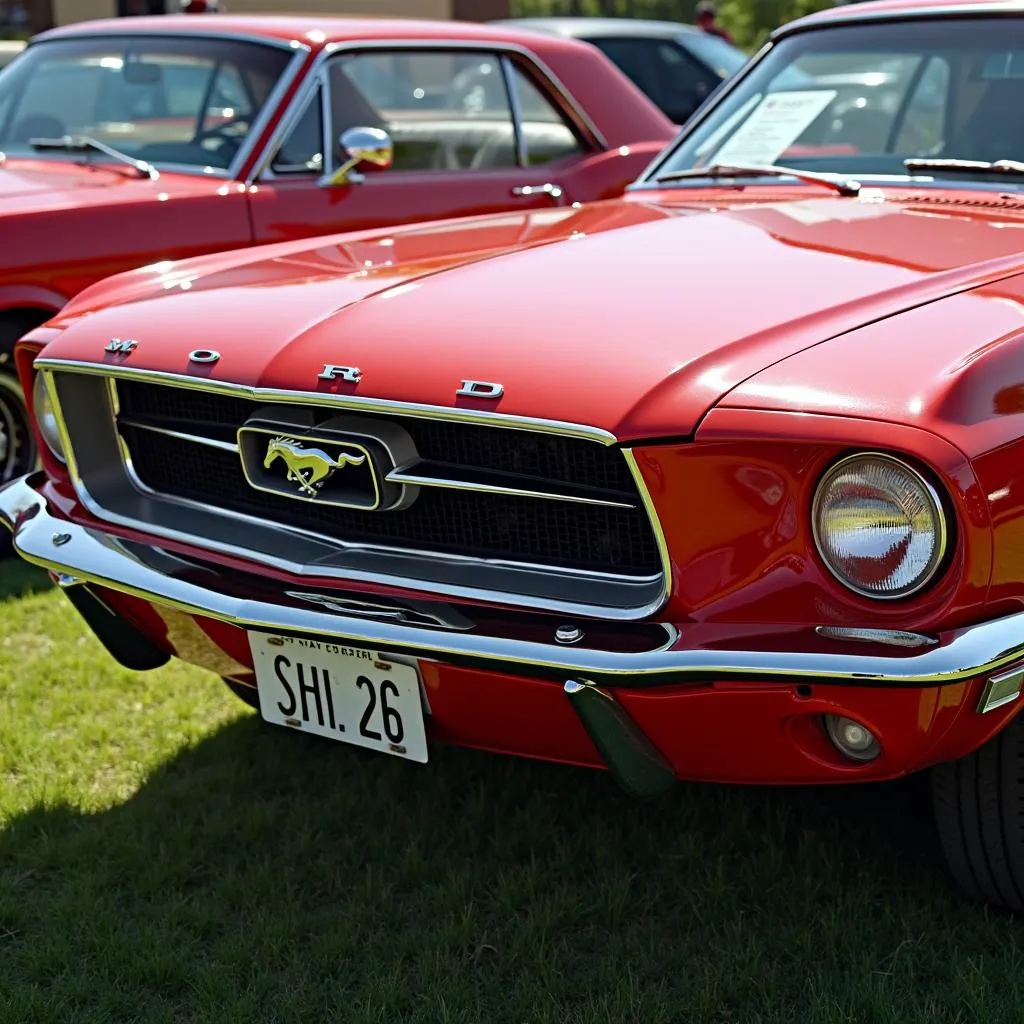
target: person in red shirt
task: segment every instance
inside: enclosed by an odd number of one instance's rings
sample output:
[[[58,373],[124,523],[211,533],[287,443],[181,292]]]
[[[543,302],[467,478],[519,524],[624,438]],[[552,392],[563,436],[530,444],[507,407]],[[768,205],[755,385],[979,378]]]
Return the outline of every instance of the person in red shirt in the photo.
[[[717,12],[712,0],[701,0],[696,9],[696,25],[703,31],[721,38],[732,44],[732,39],[728,32],[716,24]]]

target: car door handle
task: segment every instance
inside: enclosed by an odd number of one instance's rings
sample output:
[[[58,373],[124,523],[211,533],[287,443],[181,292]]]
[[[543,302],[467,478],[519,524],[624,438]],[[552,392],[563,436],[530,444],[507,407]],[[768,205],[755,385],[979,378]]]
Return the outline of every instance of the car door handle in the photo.
[[[511,191],[513,196],[529,196],[537,194],[545,194],[554,199],[560,199],[564,194],[564,190],[560,185],[549,182],[535,185],[525,185],[513,187]]]

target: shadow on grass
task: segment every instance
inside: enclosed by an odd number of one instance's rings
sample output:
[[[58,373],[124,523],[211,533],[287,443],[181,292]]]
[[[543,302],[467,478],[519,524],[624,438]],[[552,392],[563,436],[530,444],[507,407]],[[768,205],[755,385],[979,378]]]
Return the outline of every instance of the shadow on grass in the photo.
[[[92,815],[62,806],[41,807],[9,822],[0,839],[0,1019],[80,1020],[609,1021],[731,1021],[949,1020],[948,1009],[959,1006],[969,1019],[1007,1019],[1018,998],[1021,964],[1013,921],[963,903],[950,889],[936,856],[921,782],[811,791],[683,785],[662,801],[640,806],[620,794],[603,773],[436,747],[427,768],[273,729],[252,716],[239,719],[161,767],[123,805]]]
[[[6,599],[23,597],[49,590],[53,585],[46,571],[25,562],[16,556],[0,554],[0,602]]]

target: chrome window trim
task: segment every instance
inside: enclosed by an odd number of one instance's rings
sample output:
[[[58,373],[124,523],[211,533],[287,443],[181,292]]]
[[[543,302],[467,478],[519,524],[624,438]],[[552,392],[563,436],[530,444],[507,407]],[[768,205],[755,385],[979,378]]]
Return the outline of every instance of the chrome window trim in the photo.
[[[600,619],[634,621],[657,613],[669,599],[672,585],[671,562],[662,526],[631,448],[620,449],[631,473],[658,550],[661,572],[647,576],[627,576],[523,562],[512,562],[381,545],[345,542],[305,529],[277,524],[276,530],[322,543],[325,539],[339,551],[374,553],[424,559],[428,562],[493,568],[535,576],[551,575],[584,583],[601,582],[639,590],[658,586],[657,595],[639,605],[615,606],[546,598],[514,591],[482,588],[344,567],[300,563],[158,526],[149,521],[124,516],[106,509],[89,491],[81,475],[54,378],[57,372],[105,377],[109,414],[117,439],[123,468],[138,492],[159,497],[159,501],[267,528],[268,520],[153,491],[139,479],[126,446],[115,425],[119,407],[115,382],[120,378],[171,384],[238,397],[287,403],[327,405],[536,431],[580,438],[612,446],[617,441],[611,433],[594,427],[557,421],[381,400],[256,388],[250,386],[198,380],[175,374],[39,357],[33,367],[44,375],[53,404],[58,431],[67,455],[66,464],[75,492],[82,505],[97,519],[163,539],[284,571],[298,578],[337,579],[374,583],[431,594],[522,608],[588,616]]]
[[[330,177],[335,152],[326,111],[328,104],[326,66],[332,57],[360,50],[370,51],[405,50],[442,51],[449,50],[488,53],[495,55],[502,64],[514,55],[528,61],[542,73],[555,91],[561,106],[560,115],[569,111],[589,137],[583,140],[587,148],[608,151],[608,141],[546,63],[533,51],[514,43],[494,41],[403,39],[361,40],[331,42],[324,46],[308,70],[306,79],[293,97],[273,136],[246,179],[246,184],[250,185],[259,180],[276,180],[268,171],[277,153],[304,112],[311,92],[317,82],[323,82],[325,89],[325,172],[317,177],[321,183]],[[418,171],[388,173],[424,173]]]
[[[500,54],[499,59],[506,95],[510,106],[513,123],[516,157],[519,167],[524,168],[528,167],[528,155],[526,147],[522,121],[522,111],[518,93],[515,87],[514,74],[511,61],[506,54]]]
[[[322,179],[325,174],[312,170],[278,173],[273,170],[273,162],[289,137],[304,116],[309,105],[315,97],[317,88],[322,88],[321,100],[322,124],[322,143],[324,150],[324,164],[326,168],[333,145],[330,139],[329,100],[327,92],[326,59],[322,50],[307,71],[306,77],[293,96],[291,101],[279,120],[274,132],[245,179],[245,185],[251,186],[259,181],[288,180],[298,177]]]

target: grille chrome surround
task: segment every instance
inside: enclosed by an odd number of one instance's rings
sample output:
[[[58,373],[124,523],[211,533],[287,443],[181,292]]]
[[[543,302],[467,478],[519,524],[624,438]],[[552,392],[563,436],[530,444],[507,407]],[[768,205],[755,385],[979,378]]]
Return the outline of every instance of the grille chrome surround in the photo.
[[[650,571],[625,573],[509,559],[412,548],[408,542],[342,541],[299,523],[282,524],[262,516],[156,491],[142,482],[118,426],[118,382],[134,380],[275,405],[286,413],[288,406],[313,406],[325,411],[372,413],[451,424],[465,423],[574,438],[607,447],[616,441],[611,433],[584,425],[320,393],[274,391],[106,364],[70,362],[42,357],[35,365],[45,374],[69,455],[69,471],[80,500],[97,518],[155,536],[272,567],[297,576],[365,581],[489,602],[626,620],[652,614],[665,603],[671,582],[664,537],[631,450],[618,450],[633,490],[629,501],[596,501],[592,504],[617,506],[609,511],[630,510],[651,533],[655,555]],[[206,438],[211,453],[223,457],[238,446],[224,440]],[[535,494],[534,499],[578,500],[561,494]],[[197,440],[186,432],[163,431],[183,442]],[[445,482],[421,484],[425,490],[440,491]]]

